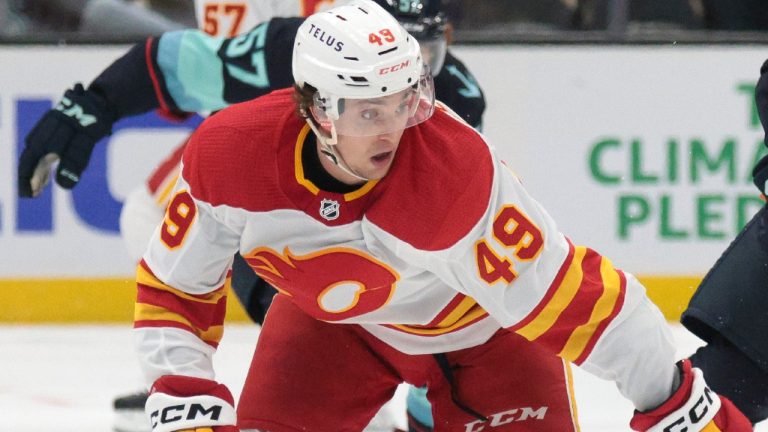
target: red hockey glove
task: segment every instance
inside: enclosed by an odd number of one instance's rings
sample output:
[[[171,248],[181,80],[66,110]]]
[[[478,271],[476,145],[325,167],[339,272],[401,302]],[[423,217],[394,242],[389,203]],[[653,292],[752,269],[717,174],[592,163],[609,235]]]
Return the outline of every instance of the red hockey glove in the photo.
[[[752,423],[726,398],[718,395],[706,386],[701,370],[692,367],[690,360],[686,359],[678,363],[681,374],[681,385],[669,399],[656,409],[646,412],[635,412],[630,424],[631,428],[636,431],[661,432],[692,432],[706,430],[729,432],[740,432],[753,431]]]
[[[238,432],[233,398],[229,390],[223,385],[210,380],[183,376],[166,375],[157,379],[150,390],[145,410],[149,416],[153,432]]]

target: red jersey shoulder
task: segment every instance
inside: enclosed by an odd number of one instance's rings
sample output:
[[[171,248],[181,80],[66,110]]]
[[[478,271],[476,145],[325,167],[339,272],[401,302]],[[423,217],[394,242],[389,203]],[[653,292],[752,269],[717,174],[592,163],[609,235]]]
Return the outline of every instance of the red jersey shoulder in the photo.
[[[467,234],[478,222],[488,207],[493,179],[493,163],[490,151],[482,136],[464,122],[438,109],[430,120],[418,126],[406,129],[394,165],[382,183],[386,189],[367,214],[368,219],[378,226],[419,249],[428,250],[440,250],[449,247]]]
[[[215,114],[204,122],[192,135],[183,156],[182,176],[189,183],[192,196],[213,205],[224,205],[246,209],[252,211],[267,210],[281,206],[284,198],[279,186],[277,168],[277,149],[286,138],[292,136],[294,141],[305,122],[294,113],[294,103],[289,90],[280,90],[256,99],[231,106]]]

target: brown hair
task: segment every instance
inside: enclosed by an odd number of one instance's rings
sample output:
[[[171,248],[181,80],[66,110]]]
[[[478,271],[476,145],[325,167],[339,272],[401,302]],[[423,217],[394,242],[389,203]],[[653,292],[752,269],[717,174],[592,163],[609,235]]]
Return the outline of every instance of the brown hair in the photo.
[[[317,91],[317,89],[310,85],[305,83],[303,87],[299,87],[296,83],[293,87],[293,98],[296,105],[296,113],[303,118],[310,118],[310,108],[314,103],[314,95]]]

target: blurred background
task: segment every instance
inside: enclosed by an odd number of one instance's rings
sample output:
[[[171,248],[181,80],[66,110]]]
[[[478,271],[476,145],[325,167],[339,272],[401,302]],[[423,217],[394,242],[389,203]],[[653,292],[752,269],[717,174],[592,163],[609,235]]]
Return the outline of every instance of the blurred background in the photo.
[[[768,10],[762,0],[444,0],[446,12],[455,29],[455,43],[521,42],[526,41],[562,42],[594,41],[609,42],[655,41],[668,39],[673,35],[677,40],[717,42],[730,41],[764,41],[768,20]],[[0,4],[0,40],[11,42],[39,41],[116,42],[172,28],[195,27],[193,0],[3,0]]]
[[[762,0],[443,0],[451,27],[451,51],[468,67],[472,76],[460,76],[468,95],[483,91],[487,106],[481,127],[484,134],[575,243],[587,245],[612,258],[619,267],[638,276],[669,319],[676,321],[705,273],[762,203],[751,181],[751,168],[766,151],[753,100],[754,86],[768,51],[768,8]],[[119,234],[119,215],[127,194],[145,181],[155,166],[202,121],[201,115],[176,123],[154,113],[121,120],[97,148],[79,186],[70,192],[53,185],[35,200],[17,198],[15,168],[27,133],[41,116],[76,82],[88,83],[133,44],[168,30],[194,28],[201,5],[189,0],[0,0],[0,292],[7,301],[0,303],[0,323],[132,322],[135,263],[129,258]],[[304,8],[327,8],[327,0],[301,0]],[[274,8],[286,5],[280,0],[259,0],[256,4]],[[240,310],[229,316],[245,320]]]
[[[612,259],[616,266],[637,276],[672,324],[678,321],[698,283],[753,214],[763,205],[751,180],[751,168],[767,151],[754,102],[754,87],[768,53],[768,5],[765,0],[443,0],[451,26],[452,52],[472,71],[462,92],[484,92],[487,106],[481,131],[574,243],[588,245]],[[123,382],[109,383],[84,408],[100,413],[99,424],[88,430],[75,421],[62,431],[104,430],[110,414],[109,400],[119,391],[129,391],[139,379],[134,360],[118,363],[108,356],[130,358],[130,333],[135,295],[135,263],[129,258],[119,232],[119,213],[130,191],[143,184],[154,168],[203,120],[201,115],[176,123],[154,113],[118,121],[111,135],[98,144],[80,183],[72,192],[53,185],[35,200],[17,198],[16,163],[33,124],[76,82],[88,83],[133,44],[165,31],[197,27],[193,0],[0,0],[0,297],[0,346],[7,352],[5,370],[20,365],[19,358],[37,359],[29,369],[50,368],[52,358],[74,358],[77,365],[51,370],[52,379],[94,375],[91,366],[67,350],[58,355],[51,338],[68,347],[83,329],[112,330],[81,342],[107,358],[103,363],[124,373]],[[26,430],[11,421],[13,431],[41,430],[31,414],[51,405],[66,411],[83,396],[71,393],[78,385],[62,381],[55,392],[30,369],[0,376],[0,411],[11,412],[31,425]],[[248,351],[256,338],[238,302],[230,299],[228,320],[243,323],[243,353]],[[621,430],[613,424],[584,430]],[[691,341],[680,355],[688,355],[697,341]],[[304,0],[317,6],[325,0]],[[79,418],[97,418],[77,411]]]
[[[451,50],[471,71],[464,92],[483,91],[487,104],[482,131],[574,242],[591,246],[614,260],[619,267],[638,276],[670,320],[676,321],[702,277],[762,203],[751,181],[751,167],[766,152],[753,101],[754,85],[768,53],[768,9],[761,0],[444,0],[444,8],[452,25]],[[197,115],[184,122],[172,122],[154,113],[118,121],[113,134],[97,146],[80,186],[69,192],[53,185],[35,200],[17,199],[15,171],[25,136],[39,118],[77,81],[86,84],[134,43],[165,31],[197,27],[193,0],[0,0],[0,290],[7,300],[0,305],[0,322],[131,322],[135,263],[129,259],[119,234],[119,214],[128,193],[143,182],[162,159],[203,119]],[[233,320],[246,318],[233,301]],[[326,0],[303,0],[320,9]]]

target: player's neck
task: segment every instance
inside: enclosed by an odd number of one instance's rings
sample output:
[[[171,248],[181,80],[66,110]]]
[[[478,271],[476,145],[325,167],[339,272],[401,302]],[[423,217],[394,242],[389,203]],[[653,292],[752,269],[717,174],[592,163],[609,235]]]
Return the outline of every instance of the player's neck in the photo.
[[[316,135],[310,134],[307,138],[301,151],[302,164],[304,168],[304,175],[319,188],[325,191],[343,194],[357,190],[361,185],[350,185],[342,182],[330,175],[322,165],[321,160],[326,157],[318,153],[316,142]]]
[[[322,167],[330,176],[343,183],[349,185],[359,185],[365,183],[365,181],[350,174],[330,160],[321,150],[319,143],[316,146],[319,159]]]

